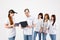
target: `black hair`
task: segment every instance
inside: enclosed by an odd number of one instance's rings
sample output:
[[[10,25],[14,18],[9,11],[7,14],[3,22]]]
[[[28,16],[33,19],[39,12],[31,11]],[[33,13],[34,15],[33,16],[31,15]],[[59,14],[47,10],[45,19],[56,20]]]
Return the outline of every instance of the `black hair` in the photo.
[[[23,11],[26,12],[27,9],[29,13],[30,12],[28,8]]]
[[[41,19],[43,19],[43,13],[39,13],[38,16],[40,15],[41,15]],[[38,17],[38,18],[39,18],[40,17]]]
[[[8,13],[17,13],[12,9],[10,9]]]
[[[10,20],[10,25],[13,25],[13,20],[11,16],[10,17],[10,13],[15,13],[15,11],[13,10],[9,10],[8,14],[9,22]]]
[[[56,16],[54,15],[52,15],[50,16],[54,18],[53,21],[52,25],[54,25],[54,24],[56,20]]]

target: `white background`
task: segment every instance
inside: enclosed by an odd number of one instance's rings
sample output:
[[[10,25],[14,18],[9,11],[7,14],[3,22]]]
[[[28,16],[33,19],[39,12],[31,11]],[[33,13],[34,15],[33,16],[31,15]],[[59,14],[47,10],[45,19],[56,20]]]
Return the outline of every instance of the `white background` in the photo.
[[[57,22],[56,23],[57,24],[57,40],[60,40],[60,32],[59,32],[59,29],[60,29],[59,23],[60,24],[60,0],[0,0],[0,40],[8,40],[8,37],[7,37],[7,32],[6,32],[7,30],[4,28],[4,23],[7,17],[8,12],[11,9],[15,10],[16,12],[18,12],[18,14],[14,16],[16,17],[16,22],[18,22],[21,21],[25,19],[24,10],[25,8],[29,8],[30,12],[32,16],[37,17],[37,16],[39,12],[41,12],[45,14],[45,13],[49,13],[51,15],[51,14],[55,14],[57,16]],[[16,40],[23,40],[23,30],[17,27],[16,30],[17,30],[17,33],[16,33]],[[47,36],[47,40],[50,40],[49,35]],[[38,38],[38,37],[37,37]],[[37,39],[38,40],[38,39]]]

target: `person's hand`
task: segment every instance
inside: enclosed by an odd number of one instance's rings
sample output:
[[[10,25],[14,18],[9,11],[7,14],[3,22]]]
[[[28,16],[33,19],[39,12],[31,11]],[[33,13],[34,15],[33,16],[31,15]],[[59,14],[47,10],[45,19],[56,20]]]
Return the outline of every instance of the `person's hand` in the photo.
[[[13,25],[9,25],[13,27],[15,26]]]
[[[45,35],[46,34],[48,29],[45,27],[44,30]]]
[[[27,26],[28,28],[32,28],[32,26]]]
[[[22,28],[20,23],[19,26],[21,28]]]
[[[44,30],[40,29],[40,33],[42,33],[42,31]]]
[[[8,26],[12,28],[15,26],[13,25]]]
[[[44,30],[44,33],[46,33],[46,30]]]

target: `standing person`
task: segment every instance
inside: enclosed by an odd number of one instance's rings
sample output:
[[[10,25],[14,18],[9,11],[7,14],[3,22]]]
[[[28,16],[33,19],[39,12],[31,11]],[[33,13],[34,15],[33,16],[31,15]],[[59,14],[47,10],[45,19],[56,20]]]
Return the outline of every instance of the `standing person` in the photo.
[[[45,14],[44,16],[43,25],[43,34],[42,32],[43,36],[43,40],[46,40],[47,32],[48,34],[49,24],[49,14]]]
[[[33,28],[32,30],[33,26],[33,17],[31,17],[29,13],[30,13],[29,9],[25,9],[24,11],[27,18],[28,27],[27,25],[26,29],[25,27],[23,31],[24,31],[24,40],[32,40],[32,32]]]
[[[16,30],[14,26],[14,17],[13,19],[14,13],[17,13],[15,11],[11,9],[10,11],[9,9],[8,16],[8,17],[5,24],[5,28],[9,29],[7,30],[8,32],[8,39],[11,40],[15,40],[16,32]]]
[[[55,24],[56,20],[56,16],[55,15],[51,15],[51,19],[50,24],[51,22],[49,29],[49,34],[51,38],[51,40],[56,40],[56,22]]]
[[[39,13],[38,16],[38,17],[36,21],[36,27],[34,29],[34,40],[36,40],[36,37],[38,33],[39,39],[40,40],[41,40],[41,36],[43,24],[43,13]]]

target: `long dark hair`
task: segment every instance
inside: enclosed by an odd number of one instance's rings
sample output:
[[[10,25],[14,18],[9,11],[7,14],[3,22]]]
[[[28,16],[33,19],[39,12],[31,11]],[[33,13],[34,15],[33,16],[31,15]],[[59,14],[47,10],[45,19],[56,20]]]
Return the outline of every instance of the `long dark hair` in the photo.
[[[54,25],[54,24],[56,20],[56,16],[54,15],[52,15],[50,16],[54,18],[53,21],[52,25]]]
[[[50,18],[49,19],[49,14],[46,13],[44,16],[44,22],[45,20],[45,16],[47,16],[48,21]]]
[[[41,15],[41,19],[43,19],[43,13],[39,13],[38,15],[38,19],[39,19],[39,15]]]
[[[8,16],[10,23],[10,25],[13,25],[13,20],[11,16],[10,17],[10,13],[9,12]]]

